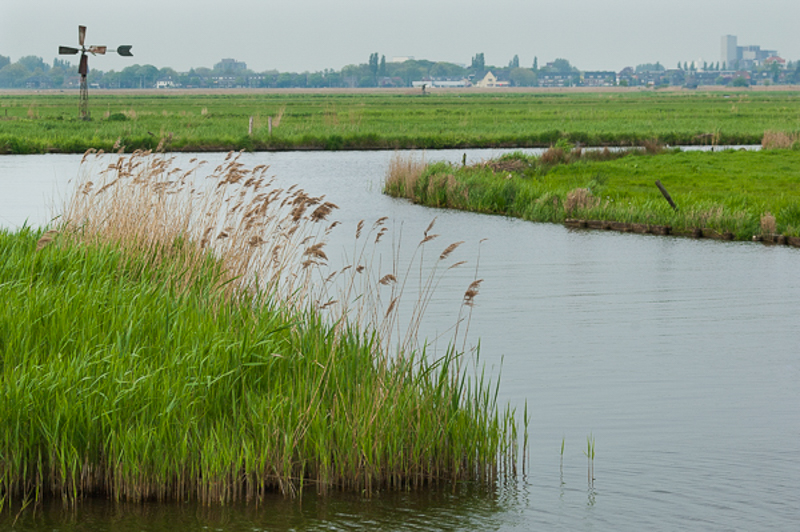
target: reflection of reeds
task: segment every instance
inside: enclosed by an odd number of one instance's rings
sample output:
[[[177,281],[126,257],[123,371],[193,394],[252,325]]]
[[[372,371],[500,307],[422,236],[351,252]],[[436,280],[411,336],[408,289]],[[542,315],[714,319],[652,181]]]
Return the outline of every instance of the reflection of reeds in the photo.
[[[513,410],[496,408],[497,390],[480,374],[473,380],[464,375],[463,356],[452,348],[432,360],[415,337],[440,274],[423,275],[423,260],[403,272],[396,263],[380,275],[372,254],[385,232],[385,218],[366,228],[359,223],[358,236],[366,244],[349,267],[327,277],[322,287],[342,287],[340,301],[319,298],[316,280],[326,262],[325,238],[334,225],[325,219],[337,207],[296,187],[276,188],[263,166],[247,170],[234,153],[200,182],[201,163],[193,160],[187,170],[176,168],[170,158],[146,152],[127,157],[85,157],[83,177],[64,211],[60,228],[40,235],[26,229],[16,236],[0,232],[0,252],[7,267],[0,269],[0,330],[4,330],[2,367],[14,373],[0,387],[0,503],[54,496],[70,501],[94,494],[118,500],[198,500],[206,504],[256,500],[272,489],[294,497],[307,485],[320,491],[347,490],[368,494],[384,489],[407,489],[463,480],[488,483],[515,472],[517,441]],[[406,337],[393,336],[404,296],[413,287],[419,291]],[[436,253],[438,272],[455,266],[456,244]],[[435,244],[432,224],[423,235],[417,254]]]

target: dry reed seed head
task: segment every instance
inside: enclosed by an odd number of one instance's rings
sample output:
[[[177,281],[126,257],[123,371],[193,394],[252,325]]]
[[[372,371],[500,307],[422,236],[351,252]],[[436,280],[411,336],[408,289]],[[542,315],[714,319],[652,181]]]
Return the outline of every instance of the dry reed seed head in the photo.
[[[57,230],[49,230],[41,237],[37,243],[36,250],[37,252],[40,251],[49,245],[59,233]]]
[[[420,243],[420,245],[421,245],[433,240],[439,236],[438,234],[433,234],[429,235],[426,235]]]
[[[356,272],[360,274],[361,273],[364,271],[365,267],[364,265],[358,265],[355,269]]]
[[[442,260],[446,259],[451,253],[461,245],[464,244],[464,241],[459,241],[449,245],[442,253],[439,258]]]
[[[398,299],[398,297],[396,297],[391,300],[390,304],[387,309],[385,314],[384,317],[387,317],[391,314],[395,307],[397,303]]]
[[[464,304],[468,306],[474,306],[474,299],[478,294],[480,285],[483,281],[483,279],[479,279],[472,282],[469,286],[467,290],[464,295]]]
[[[384,227],[377,233],[375,241],[376,244],[380,242],[381,238],[388,232],[388,228]]]
[[[334,203],[326,202],[318,206],[312,213],[310,217],[312,221],[316,222],[320,221],[325,220],[330,213],[337,207]]]
[[[322,250],[325,244],[324,242],[320,242],[308,247],[304,253],[304,255],[311,256],[317,258],[324,259],[322,260],[327,260],[327,256]]]
[[[291,212],[291,218],[293,222],[298,222],[302,218],[306,211],[306,204],[300,204],[293,208]]]
[[[463,260],[455,263],[448,267],[448,269],[451,269],[456,268],[467,263],[467,261],[463,261]]]
[[[565,212],[572,212],[578,209],[586,209],[595,207],[599,202],[599,198],[593,197],[590,190],[586,188],[577,188],[568,192],[564,204],[564,208]]]
[[[768,211],[761,216],[760,223],[761,228],[764,233],[775,233],[777,230],[776,217]]]
[[[332,299],[321,305],[319,307],[320,310],[323,310],[339,302],[337,301],[339,300]]]
[[[424,236],[427,238],[429,232],[433,227],[436,221],[436,218],[433,218],[424,232]]]
[[[384,224],[387,219],[388,221],[388,216],[385,216],[378,218],[373,225],[373,229],[375,229],[380,226]]]
[[[356,239],[359,239],[363,228],[364,226],[364,221],[363,219],[358,222],[356,232]]]
[[[396,282],[396,277],[392,274],[388,274],[384,276],[379,280],[379,284],[384,285],[384,286]]]

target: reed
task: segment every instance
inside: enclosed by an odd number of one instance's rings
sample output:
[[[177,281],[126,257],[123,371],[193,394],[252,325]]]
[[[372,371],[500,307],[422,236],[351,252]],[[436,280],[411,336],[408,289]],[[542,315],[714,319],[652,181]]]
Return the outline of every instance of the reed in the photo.
[[[389,350],[381,325],[369,321],[377,287],[366,284],[361,307],[326,305],[313,288],[326,261],[325,239],[334,224],[326,220],[336,206],[295,187],[277,188],[263,167],[243,168],[235,154],[205,175],[201,161],[181,170],[165,155],[143,152],[131,156],[87,154],[75,194],[66,204],[58,227],[46,232],[25,228],[15,233],[0,233],[0,430],[0,507],[55,497],[71,504],[95,494],[119,501],[199,500],[206,505],[258,500],[271,490],[298,497],[307,488],[325,492],[343,490],[369,494],[385,489],[411,489],[469,480],[491,485],[497,478],[514,475],[517,443],[514,410],[497,406],[497,387],[480,371],[469,377],[464,353],[452,347],[434,357],[424,349]],[[454,248],[447,246],[437,257],[442,266],[452,267]],[[382,317],[393,314],[403,298],[397,292]],[[376,286],[402,285],[395,274]],[[368,272],[369,264],[355,264],[348,271]],[[420,250],[430,245],[432,233],[425,233]]]
[[[764,132],[761,143],[762,149],[800,149],[800,133],[791,133],[779,131],[768,130]]]
[[[595,439],[591,433],[587,438],[587,447],[584,453],[587,458],[588,463],[587,470],[588,482],[590,487],[593,486],[594,480],[595,480],[594,473],[595,443]]]

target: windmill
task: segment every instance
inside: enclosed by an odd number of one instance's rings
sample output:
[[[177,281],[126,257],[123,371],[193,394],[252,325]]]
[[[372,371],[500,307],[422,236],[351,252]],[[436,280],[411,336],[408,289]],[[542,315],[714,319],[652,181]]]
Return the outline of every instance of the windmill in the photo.
[[[64,46],[59,46],[59,55],[72,55],[81,54],[79,66],[79,73],[81,77],[80,88],[80,103],[79,108],[80,118],[84,120],[89,120],[88,101],[88,86],[87,82],[88,66],[88,59],[87,52],[93,55],[103,55],[108,51],[106,46],[85,46],[86,26],[79,25],[79,32],[78,39],[80,48],[76,48]],[[116,53],[122,56],[132,57],[131,49],[133,45],[123,45],[116,48]]]

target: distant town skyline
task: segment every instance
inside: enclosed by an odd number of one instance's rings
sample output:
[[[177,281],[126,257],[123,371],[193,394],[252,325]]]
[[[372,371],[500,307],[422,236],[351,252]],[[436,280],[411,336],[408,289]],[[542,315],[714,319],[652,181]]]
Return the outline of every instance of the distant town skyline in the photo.
[[[336,3],[319,0],[297,0],[291,3],[268,0],[229,0],[223,3],[209,0],[140,0],[135,3],[85,0],[79,4],[55,3],[45,0],[4,0],[0,20],[0,54],[16,60],[25,55],[36,55],[51,63],[59,45],[76,45],[78,24],[87,25],[87,44],[133,44],[134,58],[121,58],[111,55],[92,61],[92,68],[117,71],[131,64],[150,64],[182,71],[202,66],[211,67],[225,57],[245,62],[253,71],[317,71],[366,62],[370,53],[377,52],[390,60],[398,55],[468,65],[473,54],[484,53],[487,65],[504,66],[517,54],[523,67],[530,67],[537,56],[540,66],[561,57],[583,70],[615,70],[657,61],[669,68],[681,62],[721,60],[720,40],[723,35],[736,35],[740,45],[758,45],[792,61],[800,59],[800,45],[795,26],[800,17],[800,3],[792,0],[770,0],[757,4],[735,0],[680,0],[656,4],[632,0],[567,0],[557,3],[522,0],[497,0],[491,4],[450,0],[410,0],[400,3],[377,0],[342,0]]]

